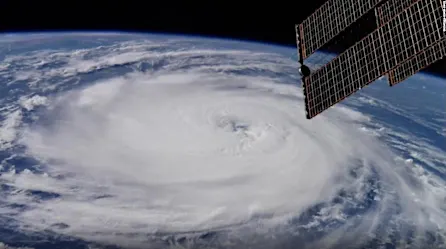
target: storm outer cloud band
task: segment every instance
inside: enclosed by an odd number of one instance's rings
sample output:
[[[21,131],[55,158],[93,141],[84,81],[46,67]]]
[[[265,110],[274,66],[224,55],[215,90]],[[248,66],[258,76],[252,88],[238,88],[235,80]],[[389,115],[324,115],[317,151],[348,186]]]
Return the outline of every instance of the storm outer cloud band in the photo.
[[[283,71],[294,75],[295,62],[278,55],[245,50],[199,50],[195,48],[164,52],[150,52],[150,48],[159,48],[155,42],[110,49],[116,53],[112,56],[104,55],[88,62],[73,58],[58,72],[75,75],[80,72],[144,60],[138,67],[162,65],[156,70],[130,73],[97,81],[82,88],[71,90],[38,102],[47,105],[41,114],[45,122],[38,122],[21,130],[19,142],[27,148],[26,154],[41,161],[42,173],[25,170],[21,172],[11,171],[0,178],[17,189],[39,191],[52,194],[54,198],[40,200],[24,191],[8,197],[10,203],[26,203],[30,208],[16,213],[17,219],[27,225],[26,229],[37,231],[45,229],[102,242],[113,239],[136,245],[147,242],[147,234],[171,234],[205,231],[231,230],[252,234],[267,234],[279,226],[288,231],[292,230],[290,220],[301,215],[315,205],[334,202],[340,192],[351,193],[352,201],[361,200],[370,191],[376,193],[376,205],[365,213],[362,220],[355,220],[343,212],[348,198],[321,211],[313,221],[314,226],[323,224],[325,220],[334,220],[343,225],[331,231],[338,239],[321,240],[320,245],[332,245],[346,236],[345,229],[353,226],[358,228],[357,234],[365,238],[375,231],[390,213],[397,212],[401,220],[409,219],[421,232],[438,229],[437,225],[446,220],[441,215],[440,195],[430,194],[406,172],[404,161],[395,161],[395,154],[379,140],[361,131],[361,123],[369,122],[370,118],[341,105],[313,120],[306,120],[303,111],[303,101],[300,87],[296,86],[294,77],[280,77],[274,74]],[[368,178],[379,175],[379,187],[368,184]],[[313,226],[308,223],[300,226],[307,227]],[[424,198],[428,198],[427,202],[419,202]]]

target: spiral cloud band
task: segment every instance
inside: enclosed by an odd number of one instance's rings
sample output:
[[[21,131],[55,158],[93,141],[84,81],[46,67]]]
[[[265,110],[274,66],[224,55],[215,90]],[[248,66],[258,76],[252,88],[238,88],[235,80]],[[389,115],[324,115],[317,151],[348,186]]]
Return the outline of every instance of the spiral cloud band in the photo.
[[[297,220],[295,226],[307,229],[329,223],[337,224],[329,229],[331,236],[319,240],[314,247],[334,245],[340,241],[382,236],[391,232],[378,228],[396,214],[402,227],[412,225],[414,234],[431,231],[438,237],[446,218],[442,216],[444,191],[433,191],[415,179],[405,160],[394,160],[398,157],[381,140],[361,130],[362,124],[370,122],[370,117],[343,106],[334,107],[316,119],[305,120],[302,94],[297,82],[295,61],[278,54],[244,50],[211,50],[191,48],[164,52],[158,43],[124,44],[114,47],[101,56],[88,60],[89,50],[79,52],[83,57],[73,54],[59,71],[48,72],[66,77],[96,70],[132,63],[138,70],[100,80],[37,101],[46,105],[39,121],[24,128],[18,142],[25,147],[27,155],[39,161],[39,170],[11,171],[0,178],[17,189],[47,192],[47,198],[37,200],[35,195],[19,191],[9,197],[8,202],[27,204],[27,210],[13,211],[25,230],[41,231],[45,229],[67,235],[103,242],[111,242],[137,246],[147,242],[149,234],[183,234],[200,231],[236,231],[237,235],[272,234],[272,229],[283,228],[275,233],[294,233],[292,220],[302,216],[317,205],[323,206],[309,221]],[[362,211],[361,220],[348,213],[348,208]],[[56,54],[50,60],[67,58]],[[363,201],[372,195],[373,204]],[[356,233],[349,231],[354,226]]]
[[[363,147],[354,134],[348,133],[344,123],[310,122],[302,118],[301,106],[293,98],[299,91],[292,86],[284,86],[282,91],[288,90],[289,98],[285,98],[284,94],[266,90],[274,87],[273,83],[256,84],[256,79],[190,74],[185,73],[176,75],[142,76],[108,80],[61,99],[61,114],[50,128],[37,129],[30,132],[24,141],[33,153],[40,157],[61,162],[51,166],[56,170],[72,173],[76,177],[63,179],[65,187],[54,191],[60,193],[63,188],[73,198],[83,197],[83,211],[101,209],[101,213],[83,213],[85,219],[112,222],[122,222],[122,209],[129,211],[128,220],[124,220],[130,232],[164,229],[175,231],[212,228],[242,222],[257,214],[270,213],[281,215],[300,212],[304,208],[334,195],[339,178],[347,173],[348,161],[355,157],[364,159],[369,149]],[[60,211],[35,214],[36,217],[48,217],[49,225],[56,222],[50,218],[56,212],[69,212],[72,208],[58,204]],[[109,197],[90,201],[101,194]],[[79,188],[77,193],[70,190],[70,185]],[[95,222],[98,230],[105,225],[100,222]],[[79,217],[73,213],[63,217]],[[85,182],[76,183],[80,179],[90,179]],[[70,221],[58,220],[68,225]],[[120,207],[124,203],[130,207]]]

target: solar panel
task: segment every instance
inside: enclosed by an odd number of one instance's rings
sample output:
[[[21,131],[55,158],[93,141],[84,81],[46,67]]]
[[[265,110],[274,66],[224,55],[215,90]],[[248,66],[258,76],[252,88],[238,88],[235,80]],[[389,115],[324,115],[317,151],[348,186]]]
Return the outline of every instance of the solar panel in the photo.
[[[418,1],[363,39],[323,67],[304,79],[304,89],[307,118],[312,118],[375,80],[411,57],[415,54],[425,50],[443,37],[441,30],[441,2],[437,0],[418,0]]]
[[[404,62],[400,64],[389,72],[389,82],[390,86],[395,85],[403,81],[412,75],[418,72],[422,69],[435,62],[446,57],[446,36],[444,38],[420,52],[416,54]]]
[[[376,8],[377,14],[376,18],[377,16],[379,26],[380,26],[392,19],[411,5],[418,1],[419,0],[389,0],[380,6]]]
[[[302,59],[307,58],[317,50],[366,13],[375,7],[380,2],[384,0],[328,0],[309,17],[296,27],[297,34],[299,38],[299,46],[301,46],[302,53],[300,55]]]

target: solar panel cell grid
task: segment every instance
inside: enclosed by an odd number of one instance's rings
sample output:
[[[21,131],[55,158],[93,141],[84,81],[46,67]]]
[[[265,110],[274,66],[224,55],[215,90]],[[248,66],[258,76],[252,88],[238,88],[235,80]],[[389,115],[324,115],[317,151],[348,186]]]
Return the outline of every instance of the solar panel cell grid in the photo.
[[[437,42],[433,45],[428,47],[424,50],[412,56],[412,57],[400,64],[389,72],[389,84],[392,86],[397,84],[403,81],[412,75],[436,61],[446,57],[446,37]]]
[[[304,60],[350,25],[355,21],[374,7],[383,0],[329,0],[324,4],[309,17],[300,24],[304,33],[301,38],[302,53],[302,57]]]
[[[411,5],[418,1],[419,0],[389,0],[379,7],[377,7],[377,11],[381,14],[377,16],[379,20],[379,24],[382,25],[387,22],[407,8]]]
[[[307,91],[318,90],[309,95],[307,103],[310,117],[314,116],[350,95],[359,89],[369,84],[391,69],[396,67],[401,63],[405,61],[415,54],[425,49],[441,39],[441,11],[440,2],[436,0],[420,0],[388,22],[380,29],[372,33],[332,61],[324,67],[310,75],[306,80],[307,82],[306,86],[312,86]],[[420,22],[419,26],[413,25]],[[424,59],[423,63],[427,63]]]

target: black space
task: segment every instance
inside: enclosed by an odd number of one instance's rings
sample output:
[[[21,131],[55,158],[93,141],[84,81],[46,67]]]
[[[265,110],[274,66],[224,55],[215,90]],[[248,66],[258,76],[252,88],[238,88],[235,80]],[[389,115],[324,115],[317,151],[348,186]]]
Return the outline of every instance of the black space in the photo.
[[[4,33],[26,31],[106,30],[151,33],[155,32],[160,33],[187,34],[256,41],[282,45],[296,47],[294,26],[302,21],[326,1],[322,0],[268,1],[205,1],[201,2],[183,1],[87,1],[41,1],[1,0],[0,5],[0,32]],[[358,38],[349,38],[351,34],[362,35],[357,29],[343,35],[345,42],[336,42],[336,46],[330,46],[329,50],[336,52],[342,51]],[[430,66],[427,70],[434,73],[446,76],[446,58]],[[374,18],[366,18],[360,27],[363,32],[374,26]]]

